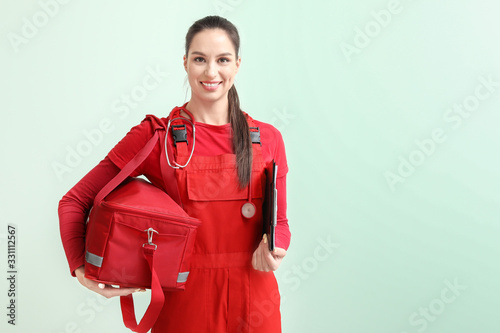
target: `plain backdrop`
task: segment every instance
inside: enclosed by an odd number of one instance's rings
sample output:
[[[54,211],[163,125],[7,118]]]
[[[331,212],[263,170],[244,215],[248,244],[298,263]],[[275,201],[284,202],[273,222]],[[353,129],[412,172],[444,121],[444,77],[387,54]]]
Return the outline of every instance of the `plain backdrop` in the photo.
[[[108,153],[127,132],[148,114],[163,116],[190,97],[182,62],[185,32],[195,20],[211,14],[221,14],[240,28],[242,65],[236,81],[243,109],[256,119],[274,124],[283,134],[288,158],[288,216],[293,238],[287,256],[276,273],[282,296],[283,332],[396,333],[491,333],[500,332],[499,242],[499,185],[500,57],[498,3],[485,0],[456,0],[268,1],[260,0],[160,1],[0,0],[0,53],[1,167],[0,278],[0,332],[128,332],[122,324],[118,298],[109,301],[81,287],[70,275],[59,234],[57,210],[58,200]],[[16,226],[17,247],[16,326],[8,325],[7,225]],[[150,292],[136,296],[139,312],[145,310]],[[144,79],[157,84],[145,88]],[[252,320],[265,315],[265,307]]]

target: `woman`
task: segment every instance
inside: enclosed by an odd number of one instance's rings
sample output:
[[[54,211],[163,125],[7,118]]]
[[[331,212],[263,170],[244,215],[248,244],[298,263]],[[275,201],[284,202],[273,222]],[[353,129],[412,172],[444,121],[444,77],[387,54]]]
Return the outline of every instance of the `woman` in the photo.
[[[184,63],[192,93],[189,102],[173,110],[184,116],[193,115],[196,128],[196,142],[193,156],[188,165],[176,171],[176,179],[184,208],[189,215],[199,218],[203,223],[198,229],[192,264],[185,291],[166,293],[165,306],[152,332],[281,332],[280,297],[273,272],[279,267],[289,245],[290,235],[286,215],[286,175],[288,168],[281,134],[273,126],[254,120],[241,111],[234,81],[242,60],[238,55],[240,41],[237,29],[226,19],[216,16],[209,16],[193,23],[186,36]],[[153,134],[150,124],[144,121],[132,129],[110,152],[107,156],[61,199],[59,209],[61,236],[72,274],[84,286],[106,297],[127,295],[142,290],[130,288],[117,288],[84,278],[85,221],[96,194],[144,145]],[[262,178],[265,165],[274,159],[278,165],[277,187],[278,191],[278,224],[276,228],[276,249],[269,252],[266,236],[262,237],[262,210],[257,208],[255,213],[246,203],[251,200],[258,208],[263,200]],[[131,176],[144,175],[155,185],[165,188],[160,167],[160,143]],[[259,127],[260,143],[252,143],[249,127]],[[188,140],[188,152],[192,149],[192,140]],[[170,140],[168,149],[176,149]],[[188,127],[188,139],[193,136]]]

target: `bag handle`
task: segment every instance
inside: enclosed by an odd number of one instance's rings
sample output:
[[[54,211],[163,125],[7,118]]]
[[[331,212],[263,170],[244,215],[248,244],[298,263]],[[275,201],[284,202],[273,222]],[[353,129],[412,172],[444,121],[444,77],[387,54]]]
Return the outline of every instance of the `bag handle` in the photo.
[[[163,307],[164,301],[164,294],[158,277],[156,271],[156,264],[154,260],[154,255],[157,247],[153,244],[144,244],[143,251],[144,256],[148,262],[152,274],[151,287],[151,301],[139,324],[137,324],[134,306],[133,295],[121,296],[120,301],[122,311],[122,315],[125,326],[135,332],[142,333],[146,333],[155,323]]]

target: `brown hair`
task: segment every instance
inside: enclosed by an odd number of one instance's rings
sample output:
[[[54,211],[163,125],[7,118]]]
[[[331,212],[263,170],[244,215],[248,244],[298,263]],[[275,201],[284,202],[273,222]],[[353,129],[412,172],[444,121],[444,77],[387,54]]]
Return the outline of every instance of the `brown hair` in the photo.
[[[232,139],[233,147],[236,155],[236,159],[239,182],[242,188],[248,185],[251,176],[252,156],[252,145],[248,125],[246,118],[241,109],[238,94],[233,84],[228,93],[228,106],[229,118],[233,135]],[[189,29],[186,35],[185,44],[186,57],[193,39],[196,34],[207,29],[220,29],[226,32],[231,40],[235,50],[235,55],[237,60],[240,44],[240,38],[237,28],[228,20],[219,16],[208,16],[195,22]]]

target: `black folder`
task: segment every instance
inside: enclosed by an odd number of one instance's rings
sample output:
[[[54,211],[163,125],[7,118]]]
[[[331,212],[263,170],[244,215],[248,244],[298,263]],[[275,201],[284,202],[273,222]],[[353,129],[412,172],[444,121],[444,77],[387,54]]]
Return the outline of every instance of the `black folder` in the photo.
[[[263,216],[264,220],[263,227],[263,234],[267,234],[267,239],[270,252],[273,251],[275,247],[275,229],[277,222],[277,191],[276,187],[277,169],[278,167],[273,159],[266,167],[265,171],[266,175],[266,187],[263,211],[264,212]]]

